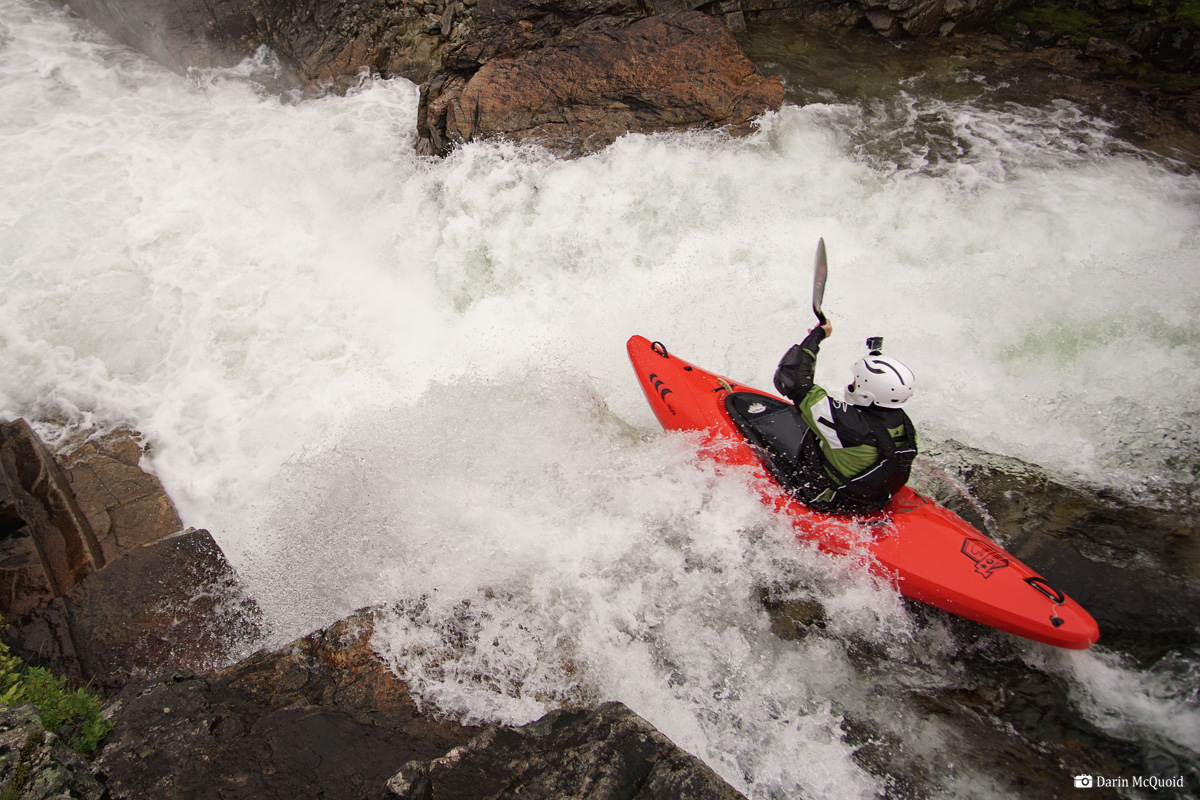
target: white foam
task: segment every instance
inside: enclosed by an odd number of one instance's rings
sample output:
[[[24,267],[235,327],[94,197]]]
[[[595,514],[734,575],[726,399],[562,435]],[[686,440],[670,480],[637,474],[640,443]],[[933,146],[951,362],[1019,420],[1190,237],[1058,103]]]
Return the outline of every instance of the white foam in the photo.
[[[1200,696],[1198,692],[1200,671],[1194,659],[1178,653],[1168,654],[1149,670],[1139,670],[1117,654],[1099,650],[1083,652],[1054,653],[1047,660],[1047,653],[1041,652],[1031,659],[1031,663],[1054,670],[1074,680],[1073,700],[1098,726],[1126,739],[1159,741],[1200,755]]]

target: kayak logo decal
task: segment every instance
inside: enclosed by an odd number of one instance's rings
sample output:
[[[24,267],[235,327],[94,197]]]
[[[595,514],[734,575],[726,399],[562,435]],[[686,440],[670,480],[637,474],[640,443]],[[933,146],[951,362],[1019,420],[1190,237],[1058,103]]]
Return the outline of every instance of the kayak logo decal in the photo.
[[[658,377],[656,373],[650,373],[647,377],[648,382],[650,383],[672,415],[676,415],[676,412],[667,399],[668,394],[673,394],[673,390],[666,386],[664,380]]]
[[[766,406],[763,403],[756,402],[747,407],[747,413],[752,414],[760,414],[767,410]]]
[[[657,374],[651,373],[648,377],[654,388],[658,393],[661,399],[665,401],[667,395],[673,393],[672,390],[665,386],[665,381],[657,377]]]
[[[966,538],[962,546],[962,553],[976,563],[975,571],[981,574],[985,579],[989,578],[998,570],[1009,566],[1009,561],[1001,550],[988,542],[982,540]]]

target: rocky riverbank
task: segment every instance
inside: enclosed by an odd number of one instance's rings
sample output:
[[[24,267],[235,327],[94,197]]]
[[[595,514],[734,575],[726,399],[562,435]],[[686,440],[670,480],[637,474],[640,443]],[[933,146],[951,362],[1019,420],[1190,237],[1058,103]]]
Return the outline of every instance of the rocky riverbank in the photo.
[[[67,445],[54,455],[21,420],[0,426],[0,507],[5,640],[18,654],[90,684],[103,695],[112,729],[90,763],[64,747],[61,732],[44,731],[26,706],[0,711],[0,766],[6,786],[25,785],[11,796],[35,798],[213,797],[483,798],[514,785],[537,797],[594,796],[617,798],[740,797],[709,769],[618,703],[560,710],[529,726],[479,728],[449,720],[414,700],[406,684],[371,646],[376,618],[395,609],[369,609],[278,649],[251,652],[264,634],[263,617],[207,532],[176,529],[179,519],[157,480],[137,467],[142,448],[137,434],[121,432]],[[1200,648],[1200,540],[1189,515],[1143,509],[1054,481],[1037,469],[949,444],[926,455],[918,478],[921,488],[954,507],[1088,608],[1101,624],[1101,646],[1149,674],[1195,662]],[[863,769],[884,777],[900,796],[921,797],[937,790],[939,775],[962,763],[1026,798],[1060,797],[1065,775],[1181,775],[1187,782],[1177,797],[1200,790],[1200,778],[1186,749],[1124,738],[1083,715],[1064,677],[1029,667],[1019,641],[914,605],[916,615],[934,615],[966,644],[954,657],[957,667],[923,681],[918,673],[891,702],[955,734],[938,754],[912,754],[889,728],[893,721],[844,709],[844,733]],[[824,629],[826,611],[799,586],[763,590],[762,601],[780,640],[802,639]],[[921,664],[896,665],[870,642],[850,643],[861,668],[921,670]]]

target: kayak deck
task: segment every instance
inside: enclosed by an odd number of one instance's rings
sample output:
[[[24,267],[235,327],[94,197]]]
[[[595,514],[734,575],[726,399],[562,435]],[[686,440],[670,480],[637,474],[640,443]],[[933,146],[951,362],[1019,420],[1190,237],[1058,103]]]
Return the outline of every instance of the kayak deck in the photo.
[[[811,510],[789,496],[769,474],[754,446],[747,442],[726,411],[725,398],[731,391],[753,393],[777,399],[774,395],[736,383],[669,354],[664,346],[637,335],[628,339],[627,351],[644,393],[658,421],[666,430],[706,432],[704,451],[718,462],[748,467],[765,504],[789,518],[798,537],[836,555],[861,555],[874,573],[889,580],[905,596],[990,627],[1063,648],[1086,649],[1100,638],[1094,619],[1074,601],[1048,584],[1042,577],[953,512],[904,486],[881,512],[863,516],[830,515]]]

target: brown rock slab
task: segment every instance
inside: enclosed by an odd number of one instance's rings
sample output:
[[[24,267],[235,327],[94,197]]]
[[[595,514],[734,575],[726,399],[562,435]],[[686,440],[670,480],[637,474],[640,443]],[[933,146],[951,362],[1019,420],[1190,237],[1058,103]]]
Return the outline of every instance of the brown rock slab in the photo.
[[[717,126],[737,135],[751,131],[754,117],[781,106],[784,90],[779,79],[763,77],[741,53],[730,29],[700,12],[683,12],[640,20],[624,28],[583,33],[557,44],[487,61],[472,76],[448,75],[433,81],[424,89],[423,116],[418,122],[425,152],[444,153],[454,144],[495,137],[519,141],[535,140],[562,154],[579,155],[601,149],[629,131],[647,133]]]
[[[27,609],[46,596],[60,596],[104,563],[100,548],[64,474],[41,440],[24,419],[0,425],[0,480],[4,509],[0,514],[5,521],[1,532],[4,561],[0,566],[7,574],[0,578],[4,591],[0,598],[8,606],[0,606],[0,613],[9,614]],[[36,574],[38,564],[43,574],[40,580]]]
[[[243,648],[262,637],[261,611],[242,591],[236,575],[208,531],[191,529],[132,550],[74,588],[65,599],[70,614],[71,632],[83,672],[100,688],[115,689],[134,679],[146,679],[167,670],[206,670],[226,664]]]
[[[140,435],[134,431],[122,430],[88,441],[64,454],[59,459],[80,508],[91,526],[106,561],[115,559],[128,550],[163,538],[181,530],[183,525],[174,506],[157,477],[142,470],[139,466],[142,454]]]

